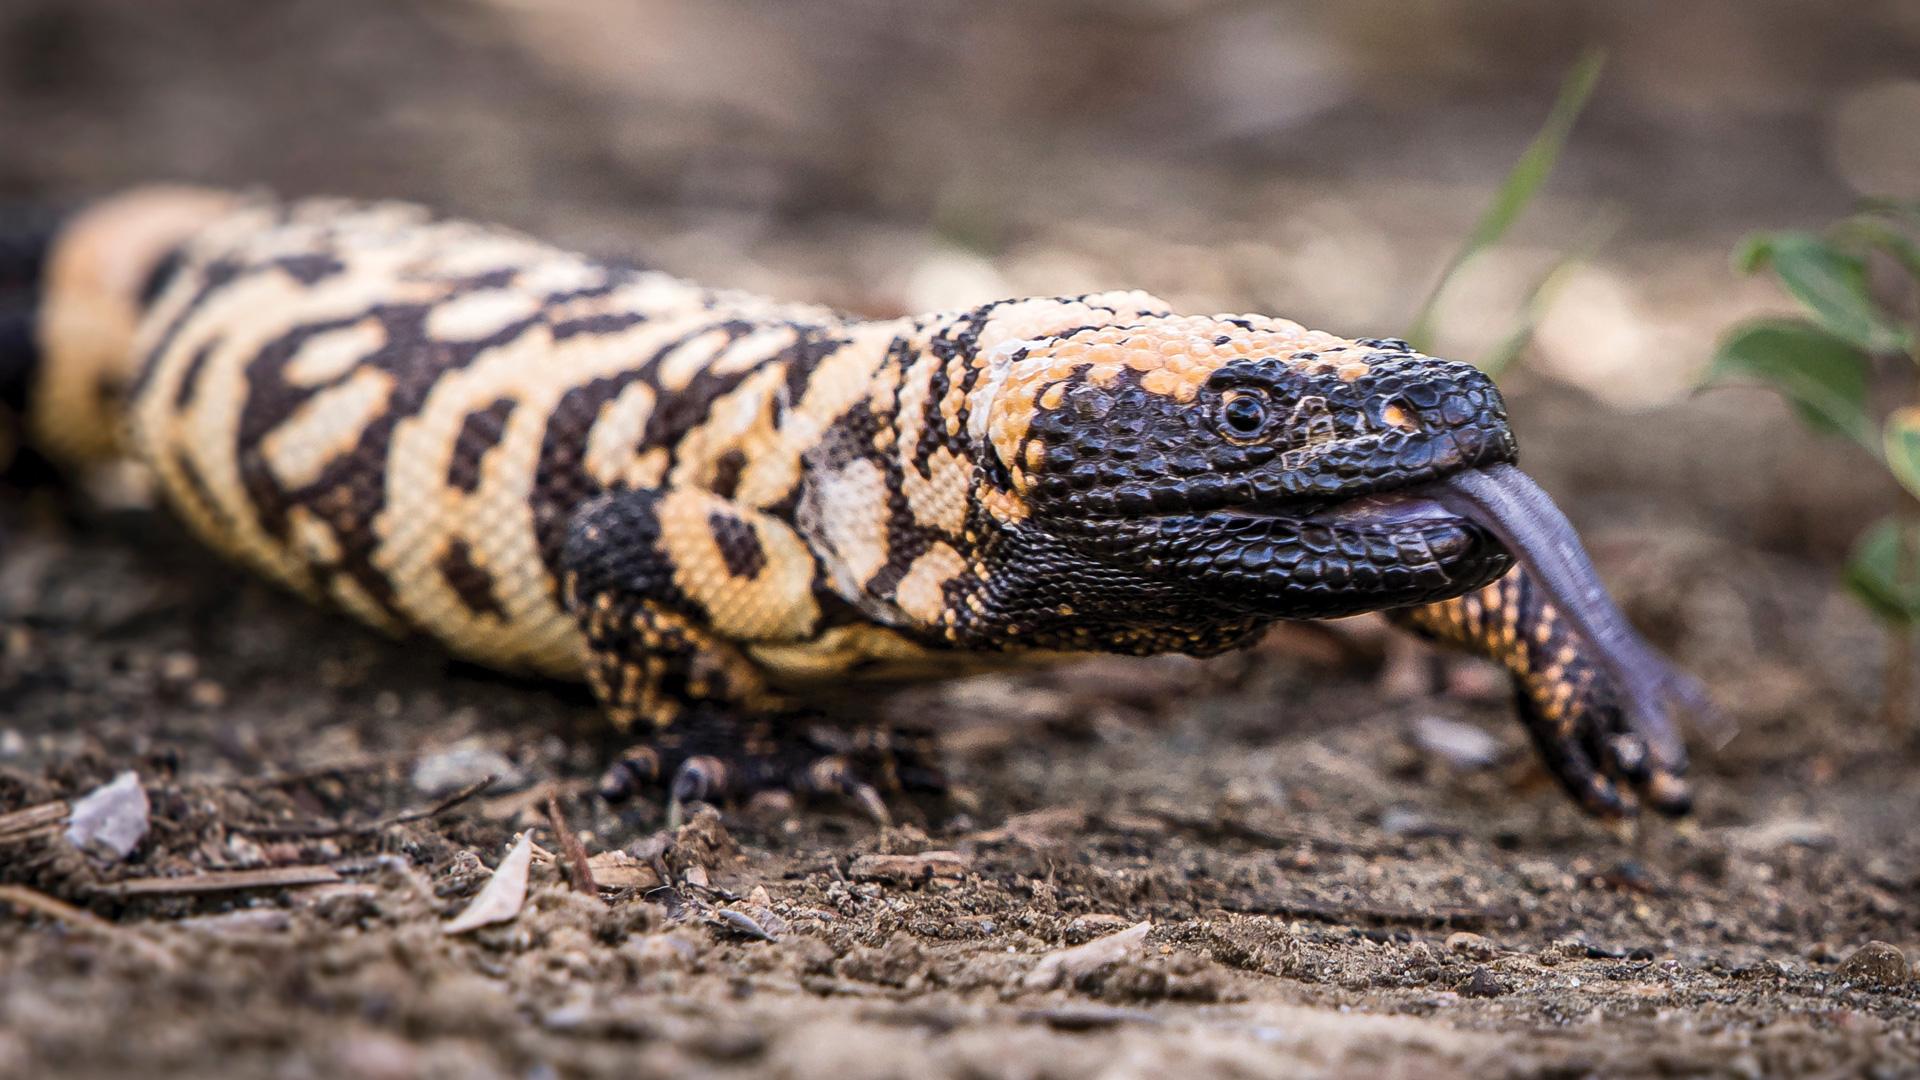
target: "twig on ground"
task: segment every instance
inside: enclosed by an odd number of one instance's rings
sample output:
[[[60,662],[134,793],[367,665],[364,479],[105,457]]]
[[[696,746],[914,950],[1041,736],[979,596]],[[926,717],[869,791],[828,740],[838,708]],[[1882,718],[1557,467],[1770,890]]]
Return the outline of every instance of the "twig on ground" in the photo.
[[[132,878],[99,886],[97,891],[116,896],[187,894],[338,883],[342,876],[330,866],[317,864],[228,871],[211,871],[184,876]]]
[[[92,913],[46,894],[22,885],[0,885],[0,902],[20,909],[34,912],[79,928],[110,934],[120,929]]]
[[[549,793],[546,803],[546,810],[550,825],[564,858],[572,889],[584,895],[597,898],[598,893],[586,850],[576,834],[569,826],[562,811],[557,794]]]
[[[70,806],[66,800],[56,800],[0,814],[0,843],[9,843],[29,839],[56,829],[66,820],[70,812]]]
[[[130,930],[112,923],[90,912],[31,888],[19,885],[0,885],[0,903],[56,920],[78,930],[96,935],[122,945],[155,963],[170,968],[176,960],[170,951]]]
[[[464,788],[429,807],[396,813],[368,823],[357,824],[341,823],[236,823],[229,827],[234,831],[257,836],[295,838],[318,838],[344,835],[361,836],[377,833],[393,826],[433,818],[480,794],[498,778],[491,775]]]

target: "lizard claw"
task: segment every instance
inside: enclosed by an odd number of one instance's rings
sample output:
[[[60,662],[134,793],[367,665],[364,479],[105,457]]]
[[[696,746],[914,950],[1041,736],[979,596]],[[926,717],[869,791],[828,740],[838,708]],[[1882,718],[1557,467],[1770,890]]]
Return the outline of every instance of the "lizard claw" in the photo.
[[[888,796],[910,790],[940,795],[948,791],[934,740],[922,732],[897,732],[889,730],[819,731],[795,718],[763,718],[748,723],[727,715],[709,715],[622,753],[604,772],[597,790],[609,804],[623,804],[650,790],[665,795],[668,827],[683,823],[687,803],[743,800],[761,791],[784,790],[803,797],[824,797],[849,803],[880,827],[892,825]]]
[[[667,812],[667,827],[676,830],[683,821],[683,806],[691,802],[708,802],[730,793],[733,776],[726,763],[710,755],[698,755],[685,759],[676,770],[669,787],[669,800]]]
[[[844,797],[858,805],[876,825],[885,828],[892,824],[891,815],[877,789],[863,780],[850,762],[843,756],[835,755],[819,759],[808,768],[806,778],[808,786],[816,792]]]

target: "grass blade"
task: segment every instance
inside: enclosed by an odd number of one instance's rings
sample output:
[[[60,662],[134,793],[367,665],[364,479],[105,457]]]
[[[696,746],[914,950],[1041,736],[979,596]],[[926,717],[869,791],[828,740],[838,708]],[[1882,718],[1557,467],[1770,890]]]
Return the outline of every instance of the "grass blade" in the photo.
[[[1607,221],[1593,231],[1589,239],[1555,261],[1535,283],[1509,333],[1486,354],[1473,362],[1483,371],[1496,377],[1504,372],[1533,340],[1538,329],[1566,284],[1576,272],[1590,261],[1617,229],[1617,222]]]
[[[1405,338],[1423,352],[1430,344],[1432,326],[1440,298],[1464,267],[1476,256],[1499,241],[1535,197],[1560,156],[1571,131],[1591,95],[1604,65],[1604,51],[1596,48],[1586,51],[1565,76],[1547,119],[1508,174],[1462,246],[1455,252],[1419,309]]]

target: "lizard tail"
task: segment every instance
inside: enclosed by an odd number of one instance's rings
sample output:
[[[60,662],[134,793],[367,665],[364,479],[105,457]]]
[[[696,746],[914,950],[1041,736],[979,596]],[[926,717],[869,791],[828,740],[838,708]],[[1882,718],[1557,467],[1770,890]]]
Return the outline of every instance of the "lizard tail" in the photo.
[[[162,293],[185,242],[234,205],[233,196],[195,188],[150,186],[110,198],[62,218],[44,217],[29,227],[0,232],[0,409],[25,418],[22,425],[0,420],[0,425],[24,430],[24,441],[58,463],[71,464],[111,457],[119,452],[123,425],[119,407],[142,362],[137,344],[144,315]]]

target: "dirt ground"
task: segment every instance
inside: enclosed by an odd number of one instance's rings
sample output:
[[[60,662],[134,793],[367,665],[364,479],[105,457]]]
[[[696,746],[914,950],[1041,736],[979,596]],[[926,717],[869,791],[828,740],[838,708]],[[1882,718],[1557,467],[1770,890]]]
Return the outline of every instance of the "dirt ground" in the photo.
[[[1725,169],[1814,129],[1752,116],[1693,134],[1605,106],[1518,251],[1470,292],[1491,309],[1601,206],[1625,221],[1527,365],[1505,377],[1528,468],[1563,502],[1630,616],[1710,686],[1739,728],[1723,746],[1696,737],[1699,809],[1688,821],[1609,831],[1575,813],[1532,760],[1495,672],[1459,662],[1434,675],[1367,620],[1279,633],[1254,652],[1213,661],[1119,660],[900,691],[887,707],[940,724],[956,798],[895,804],[897,825],[881,829],[847,807],[758,799],[666,828],[658,802],[611,808],[592,791],[617,743],[580,689],[504,678],[371,633],[240,576],[112,476],[0,500],[0,1075],[1041,1077],[1919,1075],[1920,749],[1876,714],[1881,637],[1834,584],[1837,555],[1890,492],[1840,448],[1811,440],[1765,395],[1684,393],[1717,328],[1772,301],[1724,269],[1735,236],[1846,205],[1811,149],[1714,196],[1687,185],[1701,154]],[[840,134],[896,167],[750,140],[737,156],[697,152],[711,133],[775,123],[739,102],[667,102],[640,135],[633,114],[659,87],[616,79],[576,26],[526,26],[531,5],[374,6],[342,24],[325,4],[289,4],[278,23],[229,3],[217,34],[129,3],[25,4],[0,26],[0,54],[14,58],[0,112],[0,191],[41,200],[159,174],[428,198],[598,247],[636,248],[711,280],[874,309],[927,305],[968,290],[1059,291],[1096,279],[1163,290],[1192,307],[1278,309],[1289,295],[1334,330],[1397,325],[1502,166],[1379,177],[1367,166],[1441,139],[1509,160],[1534,118],[1506,84],[1468,86],[1439,135],[1377,102],[1349,102],[1306,124],[1353,172],[1336,179],[1232,131],[1197,166],[1140,151],[1121,179],[1162,196],[1127,205],[1108,158],[1076,189],[1002,172],[947,211],[910,166],[926,148],[836,96]],[[151,831],[124,862],[76,851],[49,813],[131,769],[151,800]],[[442,932],[526,830],[540,846],[519,916],[464,935]],[[1581,343],[1625,320],[1652,328],[1636,367],[1597,383]],[[592,898],[571,889],[548,814],[549,795],[609,883]],[[1655,64],[1620,41],[1615,70],[1629,102]],[[277,871],[276,884],[183,892],[207,873]],[[346,54],[357,74],[337,102],[310,93]],[[1018,23],[982,26],[975,49],[1022,39]],[[1363,125],[1391,150],[1355,149],[1337,135]],[[1470,318],[1449,330],[1461,349],[1488,337]],[[399,117],[356,128],[372,99]],[[1132,57],[1123,20],[1101,47]],[[1800,43],[1868,55],[1846,36]],[[911,223],[949,213],[940,241]],[[688,174],[734,182],[692,194]],[[1377,293],[1346,287],[1385,266]]]

